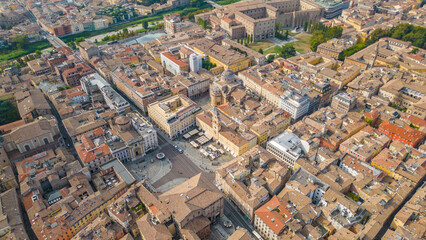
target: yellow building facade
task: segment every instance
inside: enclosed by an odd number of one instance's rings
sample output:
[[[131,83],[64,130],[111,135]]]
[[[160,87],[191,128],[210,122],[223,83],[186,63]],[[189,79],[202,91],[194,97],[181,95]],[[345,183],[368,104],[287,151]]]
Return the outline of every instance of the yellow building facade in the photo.
[[[195,126],[196,120],[196,115],[201,108],[194,102],[188,98],[182,95],[175,95],[165,99],[148,105],[148,114],[151,119],[151,121],[155,124],[165,133],[172,139],[176,138],[179,135],[190,129],[191,127]]]

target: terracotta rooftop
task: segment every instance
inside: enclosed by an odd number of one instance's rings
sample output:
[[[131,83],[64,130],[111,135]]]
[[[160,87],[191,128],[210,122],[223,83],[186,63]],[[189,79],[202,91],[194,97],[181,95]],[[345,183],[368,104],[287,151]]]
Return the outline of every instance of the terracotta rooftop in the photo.
[[[291,219],[292,213],[285,207],[286,203],[281,199],[280,200],[277,196],[273,196],[271,200],[266,203],[261,207],[255,211],[255,214],[272,230],[275,234],[279,234],[285,227],[287,222]]]
[[[387,135],[391,134],[403,139],[409,142],[414,144],[419,142],[423,139],[425,138],[426,134],[422,132],[408,126],[407,126],[403,128],[391,123],[392,122],[386,121],[382,123],[381,123],[379,127],[379,130],[383,130]]]
[[[169,52],[165,52],[167,53],[163,53],[164,56],[173,62],[181,67],[183,66],[187,66],[188,64],[185,62],[179,59],[178,59]]]

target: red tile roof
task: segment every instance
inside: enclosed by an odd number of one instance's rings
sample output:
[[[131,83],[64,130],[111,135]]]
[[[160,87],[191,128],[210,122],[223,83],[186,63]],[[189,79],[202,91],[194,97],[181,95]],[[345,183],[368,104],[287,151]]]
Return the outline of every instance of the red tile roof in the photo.
[[[255,214],[272,230],[275,234],[279,234],[285,227],[286,223],[290,220],[292,215],[290,211],[286,207],[287,204],[281,199],[274,195],[271,200],[266,203],[261,207],[255,211]]]
[[[401,164],[401,161],[397,159],[394,158],[390,153],[389,149],[384,149],[375,157],[370,161],[378,166],[383,167],[390,170],[395,171],[397,167]]]
[[[164,53],[162,54],[173,62],[180,66],[181,68],[182,66],[186,66],[189,65],[185,62],[179,59],[178,59],[169,52]]]
[[[413,128],[407,126],[403,128],[393,124],[388,121],[384,121],[379,127],[379,130],[382,130],[385,134],[392,135],[392,138],[396,138],[394,137],[397,136],[402,139],[403,139],[408,142],[406,143],[413,144],[418,143],[423,139],[425,138],[426,134]]]
[[[426,120],[421,119],[417,117],[407,114],[404,114],[401,118],[408,121],[414,125],[419,126],[419,127],[426,126]]]
[[[222,18],[225,22],[230,23],[233,21],[233,20],[227,17],[224,17]]]
[[[104,143],[105,144],[102,144],[98,147],[91,151],[87,151],[83,146],[83,144],[76,146],[76,149],[79,155],[81,160],[83,163],[87,163],[107,155],[110,153],[108,145]]]
[[[81,141],[81,138],[84,136],[86,136],[90,138],[96,138],[96,137],[104,134],[105,133],[103,129],[99,127],[100,128],[97,128],[91,131],[78,136],[77,135],[77,139]]]
[[[364,117],[369,119],[373,120],[379,117],[380,116],[380,112],[376,109],[373,109],[373,110],[369,112],[365,112],[364,115]]]

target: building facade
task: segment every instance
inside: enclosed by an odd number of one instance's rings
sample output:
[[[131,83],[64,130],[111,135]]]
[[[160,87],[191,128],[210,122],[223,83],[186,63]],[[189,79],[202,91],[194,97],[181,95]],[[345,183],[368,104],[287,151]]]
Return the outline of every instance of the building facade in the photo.
[[[155,102],[149,105],[148,106],[148,114],[152,122],[158,126],[161,130],[169,136],[169,138],[173,139],[187,131],[192,127],[194,127],[196,122],[195,117],[198,112],[201,108],[194,102],[188,98],[182,95],[175,95],[160,101]]]
[[[284,92],[284,93],[281,97],[279,107],[285,111],[291,114],[293,119],[296,120],[300,119],[300,118],[309,113],[310,100],[308,96],[305,94],[297,92],[293,90],[288,90]]]
[[[294,168],[295,163],[299,158],[303,156],[309,152],[309,145],[306,141],[299,139],[295,134],[286,132],[270,140],[267,144],[266,149],[271,153],[279,160],[285,162],[289,167]]]

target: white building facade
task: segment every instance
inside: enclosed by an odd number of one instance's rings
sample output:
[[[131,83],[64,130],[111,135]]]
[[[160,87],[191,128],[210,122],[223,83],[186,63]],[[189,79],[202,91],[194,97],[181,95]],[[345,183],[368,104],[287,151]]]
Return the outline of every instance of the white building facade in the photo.
[[[298,138],[295,134],[285,132],[280,135],[274,138],[267,143],[266,149],[271,153],[278,159],[286,163],[289,167],[293,168],[296,161],[303,155],[308,153],[309,149],[309,144],[305,141]]]
[[[279,107],[291,114],[293,119],[298,120],[309,112],[310,99],[306,94],[302,94],[291,90],[286,90],[282,96],[281,97]]]

